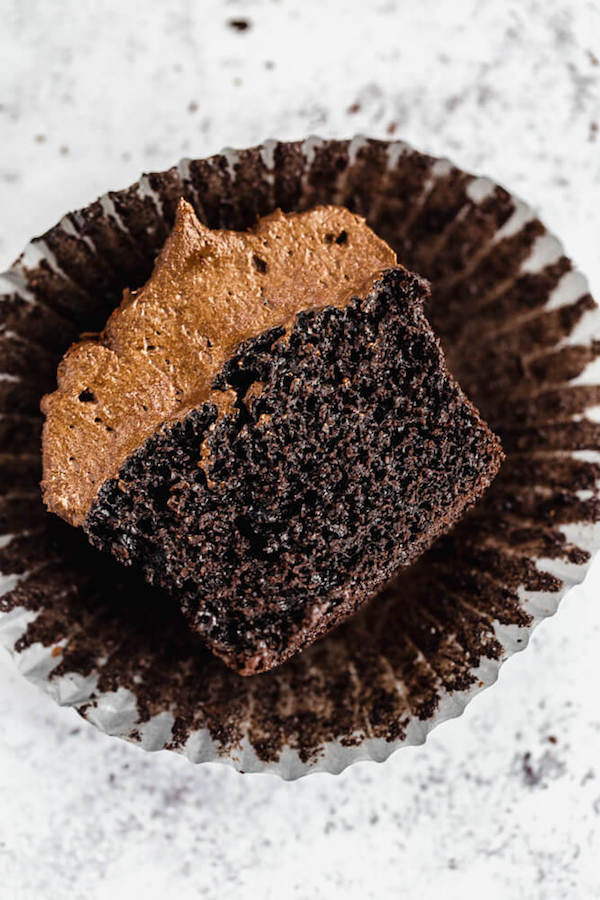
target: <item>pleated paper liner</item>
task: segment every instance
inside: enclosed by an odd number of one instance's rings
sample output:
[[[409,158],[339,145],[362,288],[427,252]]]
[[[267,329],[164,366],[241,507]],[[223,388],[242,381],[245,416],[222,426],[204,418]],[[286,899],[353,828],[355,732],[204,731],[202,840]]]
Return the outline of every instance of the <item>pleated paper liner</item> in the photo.
[[[0,571],[0,639],[11,650],[22,673],[106,732],[140,743],[146,749],[166,748],[185,753],[192,761],[222,760],[243,771],[272,771],[290,779],[317,770],[336,772],[360,758],[384,759],[399,747],[421,742],[437,723],[460,712],[477,692],[494,681],[504,659],[525,646],[537,621],[553,613],[568,588],[581,582],[600,543],[600,315],[583,278],[529,207],[486,178],[475,177],[400,143],[363,139],[337,141],[312,138],[300,143],[267,142],[263,146],[180,163],[68,215],[42,237],[33,240],[1,280],[0,391]],[[244,228],[273,209],[302,210],[319,203],[340,203],[361,214],[397,251],[400,261],[431,280],[434,293],[427,313],[445,348],[450,368],[502,440],[508,458],[490,491],[464,521],[357,616],[281,668],[246,680],[227,669],[192,636],[169,599],[88,546],[83,535],[43,511],[40,500],[40,395],[54,387],[57,362],[79,332],[100,328],[125,288],[142,285],[167,234],[179,196],[184,196],[210,227]]]

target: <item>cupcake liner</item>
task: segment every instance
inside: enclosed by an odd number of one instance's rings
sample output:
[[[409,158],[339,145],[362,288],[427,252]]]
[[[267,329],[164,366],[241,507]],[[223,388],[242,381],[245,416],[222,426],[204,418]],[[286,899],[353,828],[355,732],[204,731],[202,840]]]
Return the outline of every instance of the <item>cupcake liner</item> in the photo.
[[[583,278],[531,209],[501,187],[401,143],[357,138],[350,141],[312,139],[295,143],[268,142],[258,147],[180,163],[68,215],[42,237],[34,239],[0,281],[0,638],[25,676],[104,731],[153,750],[165,748],[184,753],[192,762],[224,761],[243,771],[269,771],[291,779],[313,771],[337,772],[359,759],[383,760],[399,747],[420,743],[437,723],[460,713],[473,696],[496,679],[500,664],[526,644],[536,623],[553,613],[567,590],[583,581],[600,541],[600,315]],[[502,440],[508,458],[489,492],[461,523],[356,616],[280,668],[251,678],[238,677],[204,648],[168,598],[88,545],[83,535],[43,511],[40,498],[40,396],[54,387],[57,362],[78,333],[100,328],[125,288],[142,285],[168,232],[180,196],[192,203],[201,219],[211,227],[244,228],[273,209],[302,210],[323,202],[341,204],[360,214],[397,252],[401,262],[433,282],[428,315],[443,344],[451,370]]]

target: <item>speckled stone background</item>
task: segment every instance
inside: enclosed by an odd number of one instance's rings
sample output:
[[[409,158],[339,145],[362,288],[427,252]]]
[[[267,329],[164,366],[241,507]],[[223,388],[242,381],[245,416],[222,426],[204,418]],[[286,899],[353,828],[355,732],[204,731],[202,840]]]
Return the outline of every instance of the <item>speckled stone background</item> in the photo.
[[[227,146],[246,146],[269,137],[392,135],[494,178],[532,202],[600,293],[600,6],[590,1],[380,0],[376,2],[171,0],[166,2],[0,0],[0,269],[6,267],[30,237],[105,190],[124,186],[145,170],[165,168],[183,155],[204,156]],[[97,732],[17,676],[7,655],[0,651],[0,898],[237,898],[362,898],[508,898],[585,900],[600,896],[600,711],[597,664],[600,642],[599,559],[584,588],[571,594],[555,617],[541,625],[527,651],[507,662],[497,685],[476,699],[462,718],[439,727],[425,747],[404,749],[384,765],[359,764],[337,777],[318,775],[288,785],[270,776],[241,776],[217,764],[195,768],[169,753],[149,755]]]

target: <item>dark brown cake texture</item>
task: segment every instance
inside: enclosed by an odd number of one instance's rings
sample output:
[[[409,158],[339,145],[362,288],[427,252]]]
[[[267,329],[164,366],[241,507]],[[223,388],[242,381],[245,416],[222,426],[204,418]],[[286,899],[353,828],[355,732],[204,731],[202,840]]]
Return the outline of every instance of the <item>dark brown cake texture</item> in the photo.
[[[213,296],[197,278],[198,265],[227,268],[241,238],[224,232],[225,256],[201,243],[210,240],[187,206],[181,204],[175,230],[144,290],[128,296],[101,336],[76,346],[60,365],[58,392],[45,399],[44,488],[47,506],[83,528],[91,541],[175,596],[189,621],[216,654],[243,675],[271,669],[355,611],[403,567],[413,562],[476,501],[497,473],[502,457],[499,443],[447,371],[443,355],[423,313],[428,284],[399,266],[388,267],[394,256],[355,215],[332,209],[259,223],[255,231],[264,240],[260,258],[250,242],[251,285],[268,310],[259,317],[220,306],[199,316],[204,338],[201,352],[190,358],[188,345],[198,341],[188,321],[169,337],[168,319],[182,315],[182,292],[196,292],[206,304]],[[300,262],[277,271],[280,249],[272,260],[267,245],[291,222]],[[91,468],[84,469],[98,433],[103,437]],[[226,336],[211,333],[211,317],[218,317]],[[159,354],[148,353],[148,322]],[[143,412],[126,414],[130,396]],[[175,406],[167,410],[162,401],[170,389]],[[187,380],[172,392],[182,369]],[[304,272],[308,261],[317,267],[311,277]],[[147,374],[163,367],[156,381]]]

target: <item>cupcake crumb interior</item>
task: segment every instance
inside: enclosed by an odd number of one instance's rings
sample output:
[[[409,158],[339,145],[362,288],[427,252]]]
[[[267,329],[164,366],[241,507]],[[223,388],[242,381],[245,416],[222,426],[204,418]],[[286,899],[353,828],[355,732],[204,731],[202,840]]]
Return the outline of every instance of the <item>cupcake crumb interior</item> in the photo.
[[[237,345],[253,335],[288,322],[300,310],[345,305],[384,269],[397,264],[394,252],[368,228],[363,219],[340,207],[325,206],[301,213],[272,213],[247,232],[212,230],[200,223],[191,205],[180,199],[173,230],[158,257],[150,280],[138,291],[125,290],[121,305],[113,312],[101,334],[87,336],[68,351],[58,369],[57,390],[41,401],[45,419],[43,438],[43,495],[47,507],[74,525],[80,525],[103,482],[117,474],[124,460],[163,423],[176,421],[207,399],[226,409],[236,397],[232,392],[213,391],[213,380]]]

